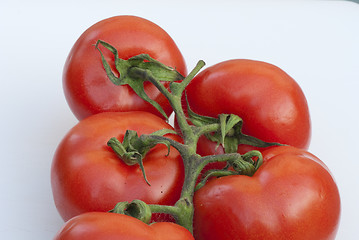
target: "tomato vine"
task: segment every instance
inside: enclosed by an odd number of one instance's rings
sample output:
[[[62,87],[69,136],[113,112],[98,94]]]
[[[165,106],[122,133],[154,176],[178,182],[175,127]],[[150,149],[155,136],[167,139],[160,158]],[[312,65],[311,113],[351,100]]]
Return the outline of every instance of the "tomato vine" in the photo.
[[[185,78],[181,79],[181,75],[176,70],[166,66],[146,55],[135,56],[128,60],[119,59],[117,50],[108,43],[100,40],[95,44],[102,57],[102,63],[110,80],[115,84],[127,84],[131,87],[146,101],[153,103],[144,93],[143,82],[149,81],[167,98],[174,111],[182,136],[183,144],[163,136],[168,130],[160,134],[154,133],[137,137],[136,133],[126,134],[125,138],[122,143],[114,138],[109,140],[108,145],[128,164],[138,163],[148,184],[142,162],[145,155],[144,149],[148,150],[157,144],[165,144],[178,150],[184,162],[185,178],[180,198],[174,206],[155,205],[151,203],[143,214],[148,215],[148,211],[155,213],[164,213],[172,215],[178,224],[193,232],[193,216],[194,212],[193,199],[195,190],[203,186],[208,178],[212,176],[224,176],[237,174],[252,176],[262,163],[261,153],[254,150],[243,155],[239,154],[233,146],[224,154],[219,155],[201,156],[197,153],[197,142],[201,136],[216,133],[218,142],[226,147],[227,139],[236,139],[234,146],[243,143],[266,147],[281,144],[264,142],[259,139],[242,134],[241,129],[243,122],[237,115],[220,114],[217,119],[203,116],[190,112],[190,119],[196,124],[192,125],[187,122],[188,118],[185,114],[182,105],[182,96],[187,86],[200,70],[205,66],[205,62],[200,60],[195,67]],[[196,189],[197,180],[205,166],[215,162],[226,162],[228,166],[224,169],[209,171]],[[116,78],[98,46],[100,44],[114,54],[116,68],[120,76]],[[114,208],[113,212],[126,213],[131,215],[130,211],[124,211],[128,204],[119,203],[119,207]],[[161,81],[170,81],[169,90],[163,85]],[[153,105],[162,113],[163,111],[157,103]],[[143,219],[142,214],[135,216]],[[131,146],[131,151],[125,149]],[[136,201],[131,204],[136,206]]]

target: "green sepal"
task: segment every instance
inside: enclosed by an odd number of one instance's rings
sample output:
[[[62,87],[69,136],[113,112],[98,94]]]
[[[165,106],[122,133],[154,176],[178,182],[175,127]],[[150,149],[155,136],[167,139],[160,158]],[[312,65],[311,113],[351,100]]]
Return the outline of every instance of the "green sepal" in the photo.
[[[242,119],[236,115],[232,114],[221,114],[220,116],[219,114],[220,133],[219,133],[221,138],[219,143],[224,147],[226,153],[230,153],[235,152],[237,151],[237,147],[239,143],[236,137],[233,138],[232,136],[235,135],[235,128],[238,123],[242,121]]]
[[[190,107],[187,98],[187,110],[189,119],[194,126],[201,127],[207,125],[214,124],[218,124],[219,126],[218,130],[213,133],[208,133],[204,135],[210,140],[217,143],[217,146],[222,145],[226,153],[236,153],[240,144],[251,145],[251,146],[263,148],[271,146],[282,145],[282,144],[274,142],[266,142],[252,136],[244,134],[242,131],[243,123],[243,119],[238,116],[234,114],[221,114],[216,118],[205,116],[200,115],[192,111]]]
[[[171,67],[167,66],[156,60],[152,58],[147,54],[141,54],[130,58],[128,61],[132,64],[130,65],[135,66],[143,70],[146,70],[149,74],[149,75],[145,77],[152,77],[160,80],[161,81],[168,81],[170,82],[182,80],[185,78],[181,74]]]
[[[163,144],[168,148],[168,152],[166,156],[168,156],[170,152],[171,143],[167,140],[164,138],[159,139],[153,138],[150,137],[153,136],[163,136],[167,134],[178,134],[177,132],[171,129],[161,129],[163,130],[159,130],[148,135],[142,135],[140,138],[140,143],[138,146],[138,147],[143,154],[145,154],[151,149],[157,145],[159,144]]]
[[[149,136],[163,136],[166,134],[176,134],[178,133],[171,129],[162,129],[148,135],[144,134],[139,137],[136,131],[131,130],[127,130],[124,136],[122,144],[118,139],[114,137],[109,140],[107,144],[116,154],[119,157],[128,165],[133,165],[138,164],[143,174],[143,176],[147,184],[150,185],[149,181],[147,179],[145,171],[143,164],[143,160],[148,152],[154,147],[158,144],[163,144],[167,146],[168,150],[167,157],[169,154],[171,145],[169,141],[164,138],[156,139]]]
[[[160,105],[155,101],[150,98],[147,94],[144,89],[144,82],[148,81],[152,78],[161,81],[170,81],[168,82],[178,81],[184,79],[182,75],[174,69],[170,67],[165,65],[158,61],[152,58],[147,54],[142,54],[132,57],[127,60],[121,59],[119,58],[117,49],[108,43],[101,40],[98,40],[95,46],[100,53],[103,66],[110,81],[117,86],[122,85],[127,85],[131,87],[137,95],[143,99],[144,101],[148,102],[152,105],[168,120],[168,117]],[[110,66],[99,47],[99,43],[100,44],[111,52],[114,56],[116,70],[119,72],[119,78],[115,75]]]
[[[251,165],[252,163],[255,168],[255,170],[258,170],[259,168],[263,163],[263,157],[261,152],[256,150],[252,150],[242,155],[242,159],[246,162],[250,163]],[[253,158],[256,158],[256,160],[253,160]]]
[[[192,110],[189,104],[187,97],[187,95],[185,95],[186,99],[187,107],[187,111],[189,119],[193,125],[200,127],[206,125],[218,123],[218,119],[216,118],[211,117],[207,116],[203,116],[198,114],[193,111]]]
[[[111,147],[118,157],[122,159],[126,164],[130,166],[133,165],[138,164],[143,174],[144,179],[148,185],[150,185],[149,180],[148,182],[147,178],[143,164],[143,159],[146,155],[141,152],[140,152],[137,146],[139,138],[136,131],[128,130],[126,132],[122,143],[116,138],[111,138],[107,143],[108,146]]]
[[[228,161],[229,165],[240,175],[242,175],[253,176],[255,172],[259,169],[263,162],[263,158],[262,153],[256,150],[252,150],[240,156],[240,158],[234,160]],[[255,158],[255,160],[252,159]]]
[[[204,176],[202,179],[196,186],[195,191],[199,190],[199,189],[205,185],[209,178],[213,177],[217,177],[217,178],[226,176],[235,175],[240,175],[253,176],[255,172],[259,169],[263,162],[263,158],[262,153],[256,150],[252,150],[242,155],[238,154],[232,155],[226,159],[226,166],[222,169],[213,169],[209,170],[202,175]],[[215,160],[216,156],[221,157],[220,155],[216,155],[213,157]],[[225,154],[221,155],[225,157]],[[222,161],[223,163],[223,158]],[[211,161],[214,162],[216,161]]]

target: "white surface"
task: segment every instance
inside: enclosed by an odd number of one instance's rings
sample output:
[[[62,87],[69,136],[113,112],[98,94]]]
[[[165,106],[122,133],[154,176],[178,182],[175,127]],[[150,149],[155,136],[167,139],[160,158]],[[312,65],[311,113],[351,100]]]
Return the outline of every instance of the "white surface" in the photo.
[[[190,70],[199,59],[206,60],[207,66],[233,58],[248,58],[270,62],[280,67],[298,81],[307,97],[312,117],[313,133],[310,151],[322,159],[334,174],[341,192],[342,206],[341,224],[337,239],[344,240],[357,239],[359,208],[358,188],[359,178],[358,142],[359,68],[359,4],[340,1],[291,1],[273,2],[269,1],[245,3],[234,1],[181,1],[175,4],[171,1],[127,1],[64,1],[53,3],[49,1],[4,1],[0,5],[0,108],[1,112],[0,207],[0,239],[51,239],[63,224],[53,204],[50,183],[50,168],[52,157],[57,145],[66,132],[77,122],[67,106],[62,90],[61,74],[65,59],[73,44],[83,31],[96,22],[115,15],[132,14],[144,17],[160,25],[174,38],[186,59]]]

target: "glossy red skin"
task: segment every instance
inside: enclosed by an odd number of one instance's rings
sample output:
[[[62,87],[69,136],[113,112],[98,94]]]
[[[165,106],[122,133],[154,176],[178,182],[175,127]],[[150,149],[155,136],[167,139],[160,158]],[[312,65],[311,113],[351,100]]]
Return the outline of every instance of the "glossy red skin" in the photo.
[[[91,240],[195,240],[188,230],[176,224],[167,222],[156,223],[148,225],[135,218],[121,214],[97,212],[92,212],[90,213],[86,213],[73,218],[67,222],[54,238],[54,240],[84,240],[82,239]]]
[[[243,176],[231,176],[214,179],[209,182],[195,194],[194,202],[195,206],[194,227],[196,240],[210,240],[215,239],[228,240],[236,239],[297,240],[307,239],[326,240],[334,240],[338,228],[340,215],[340,199],[338,189],[332,176],[323,163],[313,155],[305,151],[293,147],[284,146],[270,149],[263,152],[264,162],[253,177]]]
[[[177,150],[171,148],[170,154],[166,157],[168,151],[166,146],[162,144],[158,145],[147,154],[143,161],[146,174],[151,186],[148,186],[138,165],[128,166],[119,158],[115,154],[111,148],[107,146],[107,141],[113,137],[117,137],[121,142],[127,129],[137,131],[138,135],[147,134],[166,128],[173,129],[164,120],[150,113],[144,112],[116,112],[114,113],[101,113],[82,120],[68,132],[59,145],[54,156],[51,173],[51,180],[54,199],[57,208],[60,214],[65,221],[84,212],[99,211],[109,211],[119,202],[140,199],[149,204],[161,204],[172,205],[178,200],[181,191],[184,178],[183,162]],[[179,141],[179,137],[172,135],[167,136]]]
[[[144,101],[133,92],[127,85],[123,86],[116,86],[109,80],[103,67],[99,51],[95,49],[95,45],[98,39],[109,43],[117,49],[120,58],[127,59],[136,55],[146,53],[163,63],[177,69],[184,77],[187,73],[186,65],[182,55],[172,38],[161,28],[157,25],[143,18],[132,16],[117,16],[100,21],[89,28],[81,35],[72,48],[66,61],[63,72],[63,87],[67,102],[74,114],[78,119],[82,119],[91,115],[102,112],[119,111],[147,111],[155,114],[161,116],[159,112],[151,105]],[[149,97],[158,102],[169,116],[172,111],[170,105],[166,98],[150,83],[145,83],[145,90]],[[116,72],[114,65],[114,58],[111,52],[103,48],[101,48],[107,60]]]
[[[253,136],[268,142],[277,142],[305,149],[309,147],[311,132],[311,125],[309,111],[306,99],[300,87],[289,75],[279,68],[271,64],[258,61],[242,59],[236,59],[219,63],[208,68],[199,73],[192,81],[186,90],[189,103],[193,111],[199,114],[207,116],[216,117],[221,113],[236,114],[244,120],[243,133]],[[216,152],[216,143],[211,143],[202,136],[198,144],[198,153],[202,155],[206,155],[223,153],[223,148],[219,147]],[[253,148],[248,148],[248,146],[241,146],[238,151],[242,153]]]

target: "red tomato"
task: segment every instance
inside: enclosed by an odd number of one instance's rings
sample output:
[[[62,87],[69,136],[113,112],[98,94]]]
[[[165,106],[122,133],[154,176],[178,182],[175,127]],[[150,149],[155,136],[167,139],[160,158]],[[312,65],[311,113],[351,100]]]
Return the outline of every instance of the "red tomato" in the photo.
[[[146,111],[161,116],[159,112],[151,105],[143,100],[127,85],[119,86],[114,85],[109,79],[104,69],[99,51],[94,46],[98,40],[102,40],[114,46],[118,51],[120,58],[125,59],[144,53],[148,54],[155,59],[170,67],[176,68],[184,77],[187,73],[185,62],[183,57],[175,43],[169,35],[161,28],[157,25],[145,19],[133,16],[117,16],[100,21],[85,31],[76,42],[70,52],[65,64],[63,74],[63,86],[65,95],[70,108],[78,119],[82,119],[86,117],[100,112],[119,111]],[[151,84],[147,82],[145,84],[145,90],[148,96],[159,103],[168,115],[172,112],[170,105],[166,98]],[[103,52],[106,59],[115,70],[114,57],[110,51],[104,49]]]
[[[176,224],[167,222],[156,223],[148,225],[135,218],[121,214],[97,212],[93,212],[89,213],[85,213],[69,220],[57,234],[53,240],[84,240],[82,239],[91,240],[195,240],[188,230]]]
[[[243,133],[260,139],[267,142],[277,142],[305,149],[309,146],[311,131],[310,116],[306,99],[300,87],[291,77],[278,67],[268,63],[253,60],[237,59],[219,63],[204,70],[195,77],[186,89],[189,104],[192,110],[196,113],[207,116],[216,117],[222,113],[231,113],[239,116],[244,120],[243,129]],[[219,147],[216,152],[216,143],[211,143],[203,136],[198,144],[198,153],[202,155],[207,155],[223,152],[223,148]],[[239,148],[239,152],[246,152],[249,146],[243,146]]]
[[[137,131],[138,135],[149,134],[161,129],[173,129],[164,120],[152,114],[145,112],[118,112],[114,113],[102,113],[92,116],[81,121],[69,131],[59,145],[54,156],[51,175],[52,187],[55,204],[64,221],[85,212],[96,211],[109,211],[119,202],[140,199],[149,204],[158,204],[173,205],[179,198],[184,178],[183,162],[177,150],[172,147],[170,153],[167,157],[168,148],[162,144],[156,146],[147,153],[143,161],[144,167],[150,186],[145,182],[138,164],[131,166],[126,165],[107,145],[107,141],[113,137],[118,138],[121,142],[127,129]],[[180,141],[179,137],[172,135],[165,135],[171,138]]]
[[[231,176],[214,179],[208,182],[205,186],[195,193],[194,203],[195,207],[194,228],[196,240],[207,240],[216,239],[227,240],[239,239],[294,240],[305,239],[328,240],[335,239],[340,217],[340,199],[338,189],[332,176],[323,163],[313,155],[303,150],[287,146],[282,146],[269,149],[263,152],[264,163],[252,177],[244,176]]]

